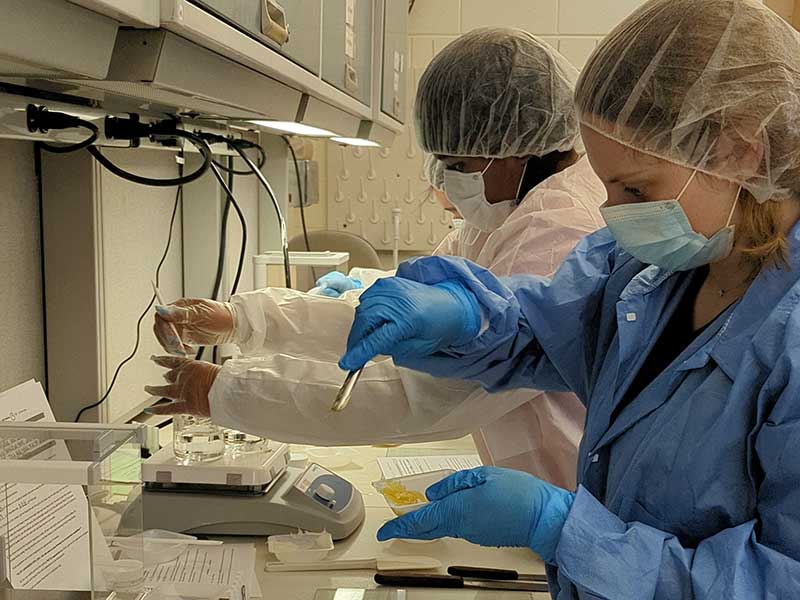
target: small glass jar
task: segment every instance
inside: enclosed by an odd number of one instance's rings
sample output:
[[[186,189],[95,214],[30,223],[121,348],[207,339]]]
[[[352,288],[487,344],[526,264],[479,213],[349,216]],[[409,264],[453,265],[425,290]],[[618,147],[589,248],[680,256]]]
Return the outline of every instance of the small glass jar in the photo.
[[[262,452],[266,450],[268,446],[268,440],[254,435],[231,429],[225,429],[224,434],[224,438],[227,451],[235,455]]]
[[[176,415],[173,420],[173,450],[176,457],[187,463],[215,461],[223,457],[225,452],[224,429],[214,424],[209,418],[186,415]]]

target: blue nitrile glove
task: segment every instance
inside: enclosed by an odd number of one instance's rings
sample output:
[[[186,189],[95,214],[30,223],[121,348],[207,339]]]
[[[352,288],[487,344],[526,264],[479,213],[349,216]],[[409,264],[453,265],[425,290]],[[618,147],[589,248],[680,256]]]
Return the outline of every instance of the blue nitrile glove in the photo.
[[[430,540],[445,537],[461,538],[482,546],[499,547],[529,547],[547,562],[553,562],[559,539],[574,499],[574,494],[543,481],[527,473],[495,467],[480,467],[475,469],[458,472],[429,487],[426,494],[431,503],[420,509],[388,522],[378,532],[377,537],[380,542],[395,538]]]
[[[379,279],[361,295],[347,343],[347,352],[338,364],[344,370],[355,370],[362,367],[375,356],[386,355],[396,358],[414,357],[419,358],[429,356],[440,350],[469,342],[479,333],[481,322],[481,309],[474,295],[455,280],[450,280],[434,285],[428,285],[397,277]]]
[[[360,289],[364,286],[361,281],[350,277],[338,271],[333,271],[323,276],[316,281],[316,285],[319,295],[336,298],[347,291],[355,289]]]

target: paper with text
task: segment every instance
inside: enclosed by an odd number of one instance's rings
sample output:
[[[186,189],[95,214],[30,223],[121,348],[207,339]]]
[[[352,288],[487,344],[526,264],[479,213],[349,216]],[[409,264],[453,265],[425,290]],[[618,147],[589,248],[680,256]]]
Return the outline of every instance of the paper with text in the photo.
[[[445,455],[439,456],[399,457],[378,458],[378,464],[385,479],[409,475],[424,473],[446,469],[451,469],[456,471],[474,468],[482,465],[478,455]]]
[[[54,484],[29,484],[7,483],[0,486],[0,535],[6,535],[6,518],[8,522],[7,554],[4,558],[11,585],[16,589],[63,590],[89,591],[91,582],[89,554],[89,517],[88,502],[81,486]],[[56,422],[41,385],[33,380],[0,394],[0,422]],[[70,457],[66,444],[60,440],[31,440],[3,440],[3,457],[15,459],[58,460],[69,461]]]
[[[145,584],[150,586],[161,582],[207,584],[223,584],[229,586],[231,598],[239,598],[242,584],[246,584],[249,597],[261,597],[261,593],[254,575],[255,571],[256,550],[253,544],[225,544],[220,546],[191,546],[175,560],[145,569]]]

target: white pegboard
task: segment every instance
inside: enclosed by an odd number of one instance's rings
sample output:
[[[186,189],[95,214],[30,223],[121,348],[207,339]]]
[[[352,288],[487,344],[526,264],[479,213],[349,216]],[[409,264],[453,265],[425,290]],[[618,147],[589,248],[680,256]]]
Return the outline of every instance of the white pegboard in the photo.
[[[394,248],[392,217],[392,210],[396,208],[401,210],[399,251],[430,253],[453,228],[451,217],[444,211],[430,192],[423,170],[423,153],[417,144],[412,127],[407,125],[402,134],[396,136],[392,147],[379,149],[341,146],[331,143],[327,146],[328,224],[329,229],[352,232],[365,238],[378,250],[390,251]],[[409,69],[409,106],[413,105],[417,81],[424,68]]]
[[[398,207],[401,211],[400,251],[430,252],[452,228],[452,221],[430,192],[423,173],[421,153],[406,133],[397,137],[393,146],[384,150],[328,146],[328,175],[329,181],[328,226],[333,229],[352,232],[365,238],[379,250],[393,250],[392,210]]]

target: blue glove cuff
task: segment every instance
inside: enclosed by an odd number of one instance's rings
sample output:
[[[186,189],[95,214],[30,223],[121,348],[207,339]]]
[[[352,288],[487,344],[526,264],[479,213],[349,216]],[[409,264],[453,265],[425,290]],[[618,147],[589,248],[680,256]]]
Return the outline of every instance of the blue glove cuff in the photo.
[[[463,327],[457,339],[451,341],[450,346],[459,346],[465,344],[474,340],[480,332],[482,320],[482,311],[475,295],[458,282],[451,280],[447,280],[434,285],[434,287],[444,290],[456,299],[462,308],[463,322]]]
[[[529,546],[547,563],[555,564],[556,550],[561,537],[561,533],[568,517],[575,498],[575,494],[562,489],[553,487],[550,496],[540,512],[540,518],[531,531]]]

